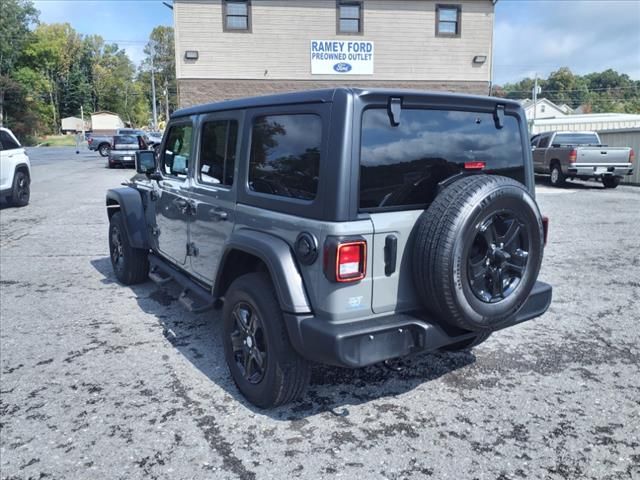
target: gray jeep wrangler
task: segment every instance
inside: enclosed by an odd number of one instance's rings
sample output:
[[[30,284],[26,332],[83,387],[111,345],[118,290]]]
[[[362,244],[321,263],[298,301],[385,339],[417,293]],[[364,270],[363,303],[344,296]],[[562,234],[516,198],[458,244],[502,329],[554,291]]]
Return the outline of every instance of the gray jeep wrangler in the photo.
[[[160,284],[176,281],[183,289],[179,300],[194,313],[221,307],[225,358],[236,385],[251,403],[267,409],[299,398],[308,382],[311,361],[346,367],[360,367],[418,352],[468,349],[487,339],[491,333],[544,314],[551,301],[551,286],[537,281],[547,228],[534,199],[534,178],[525,115],[518,103],[502,99],[415,91],[339,88],[229,101],[183,109],[171,116],[158,158],[151,152],[137,152],[137,173],[127,186],[107,191],[111,259],[117,279],[127,285],[151,279]]]

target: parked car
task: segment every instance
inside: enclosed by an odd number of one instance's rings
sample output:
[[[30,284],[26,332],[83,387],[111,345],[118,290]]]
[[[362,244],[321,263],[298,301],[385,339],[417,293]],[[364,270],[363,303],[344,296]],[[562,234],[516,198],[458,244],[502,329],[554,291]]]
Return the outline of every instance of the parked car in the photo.
[[[337,88],[231,101],[182,109],[173,115],[167,127],[160,156],[146,151],[137,152],[136,172],[128,186],[111,189],[106,194],[111,262],[118,281],[128,285],[151,279],[161,285],[173,281],[184,288],[179,302],[194,313],[222,307],[222,340],[227,364],[238,389],[254,404],[265,409],[299,398],[309,379],[310,361],[355,368],[420,352],[473,348],[497,331],[542,315],[551,303],[552,287],[538,280],[547,225],[535,201],[533,170],[524,111],[517,102],[503,99],[415,91]]]
[[[597,132],[545,132],[532,137],[531,141],[535,173],[550,174],[550,181],[553,186],[563,186],[568,178],[572,180],[576,178],[586,180],[593,179],[600,180],[606,188],[617,188],[623,176],[632,174],[635,154],[632,148],[626,147],[608,147],[601,142]]]
[[[147,148],[155,151],[162,140],[162,135],[155,132],[148,132],[135,128],[121,128],[116,131],[115,135],[132,135],[141,136],[145,141]],[[91,150],[97,151],[101,155],[104,157],[108,157],[110,152],[113,147],[113,135],[90,135],[87,140],[87,147]]]
[[[96,151],[103,157],[108,157],[110,151],[112,147],[113,136],[102,135],[98,135],[90,134],[87,138],[87,146],[89,150]]]
[[[131,134],[126,135],[117,135],[113,137],[113,146],[110,150],[107,164],[108,168],[114,168],[119,165],[124,166],[129,166],[133,167],[135,164],[135,158],[136,152],[143,150],[147,150],[148,148],[142,136],[138,136]]]
[[[30,197],[31,169],[30,166],[30,161],[24,149],[17,139],[9,129],[0,127],[0,199],[5,200],[15,206],[25,206],[29,203]]]

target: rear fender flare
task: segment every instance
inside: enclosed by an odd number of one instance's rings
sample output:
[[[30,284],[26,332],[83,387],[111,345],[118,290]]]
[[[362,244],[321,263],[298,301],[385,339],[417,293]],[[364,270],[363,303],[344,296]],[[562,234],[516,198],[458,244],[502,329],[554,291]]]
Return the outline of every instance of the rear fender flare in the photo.
[[[282,310],[288,313],[311,313],[312,311],[304,286],[303,279],[299,271],[290,247],[283,239],[267,233],[245,229],[234,232],[226,243],[223,256],[220,263],[214,288],[214,295],[219,296],[225,264],[229,253],[235,250],[239,250],[257,257],[265,264],[270,275]]]
[[[150,249],[146,226],[145,213],[141,194],[136,189],[128,187],[123,187],[108,190],[106,196],[107,214],[110,219],[115,211],[120,210],[124,218],[126,234],[132,248],[146,249]]]

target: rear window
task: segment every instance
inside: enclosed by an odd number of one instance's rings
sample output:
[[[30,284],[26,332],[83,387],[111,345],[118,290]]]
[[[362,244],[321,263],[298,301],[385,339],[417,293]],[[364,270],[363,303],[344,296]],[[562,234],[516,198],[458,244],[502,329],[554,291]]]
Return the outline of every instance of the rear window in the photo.
[[[402,109],[400,126],[392,127],[386,109],[368,109],[363,112],[360,168],[360,209],[367,210],[378,209],[423,208],[432,202],[436,195],[438,182],[463,171],[466,162],[486,162],[484,172],[502,174],[524,183],[524,155],[518,120],[515,116],[505,115],[503,129],[496,129],[492,113],[418,109]]]
[[[561,145],[599,145],[600,142],[596,134],[562,133],[558,133],[554,138],[553,143]]]
[[[118,136],[114,137],[114,143],[122,145],[123,144],[133,144],[138,145],[138,140],[136,136],[128,135],[120,135],[122,136]]]
[[[315,114],[292,114],[290,115],[274,115],[257,117],[253,123],[249,177],[250,190],[268,194],[305,200],[313,200],[317,194],[322,132],[322,118]]]

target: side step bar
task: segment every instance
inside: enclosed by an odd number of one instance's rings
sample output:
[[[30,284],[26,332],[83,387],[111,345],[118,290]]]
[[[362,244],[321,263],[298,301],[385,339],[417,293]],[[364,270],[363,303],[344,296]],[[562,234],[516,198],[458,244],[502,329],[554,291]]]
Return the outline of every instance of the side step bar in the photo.
[[[217,299],[210,294],[210,292],[192,280],[186,275],[170,265],[157,255],[153,254],[149,254],[149,261],[150,265],[149,278],[159,285],[165,285],[173,280],[183,288],[178,300],[188,311],[195,313],[200,313],[212,309],[216,304]]]

